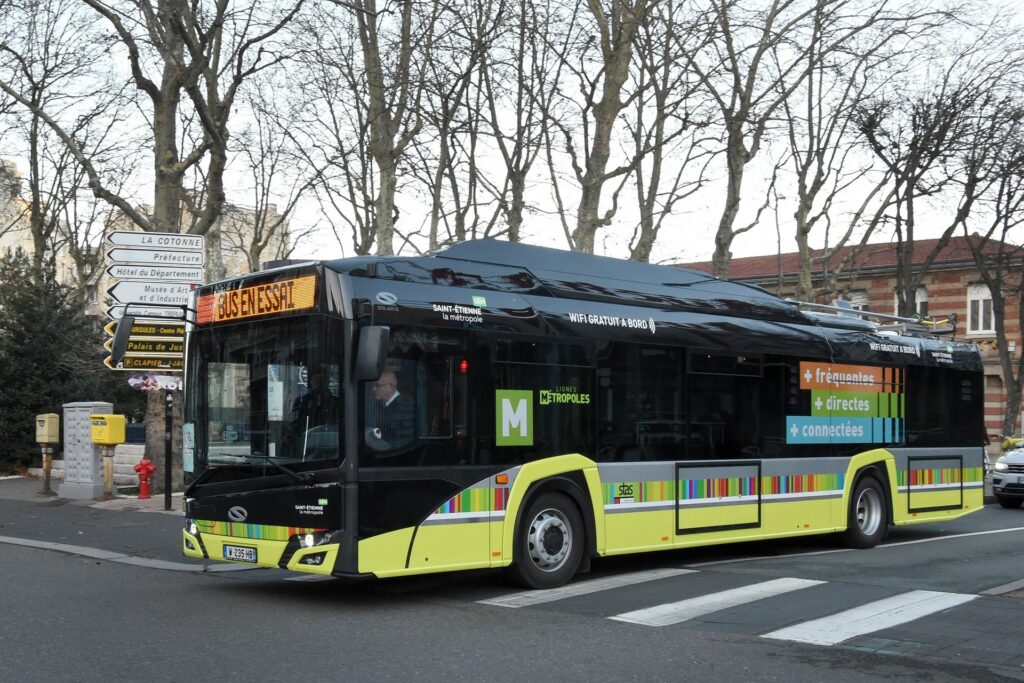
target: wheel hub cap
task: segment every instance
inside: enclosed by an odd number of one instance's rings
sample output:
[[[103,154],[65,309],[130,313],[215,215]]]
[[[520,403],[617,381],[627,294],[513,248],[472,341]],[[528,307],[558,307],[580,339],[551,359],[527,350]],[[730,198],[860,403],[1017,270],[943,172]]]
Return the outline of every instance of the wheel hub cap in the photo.
[[[555,571],[563,565],[567,559],[572,546],[572,534],[566,518],[559,510],[549,509],[543,511],[537,515],[531,524],[528,539],[528,550],[533,563],[540,569],[544,571]]]

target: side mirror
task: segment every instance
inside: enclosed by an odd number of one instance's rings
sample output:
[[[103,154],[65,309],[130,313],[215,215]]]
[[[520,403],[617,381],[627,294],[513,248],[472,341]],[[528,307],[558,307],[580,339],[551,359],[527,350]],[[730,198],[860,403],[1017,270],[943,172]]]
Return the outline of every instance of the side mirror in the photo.
[[[124,315],[118,322],[111,348],[111,364],[116,365],[122,362],[128,347],[128,343],[135,320],[135,316]]]
[[[360,330],[355,362],[355,380],[375,380],[384,372],[389,342],[390,328],[386,326],[376,326],[372,325],[364,327]]]

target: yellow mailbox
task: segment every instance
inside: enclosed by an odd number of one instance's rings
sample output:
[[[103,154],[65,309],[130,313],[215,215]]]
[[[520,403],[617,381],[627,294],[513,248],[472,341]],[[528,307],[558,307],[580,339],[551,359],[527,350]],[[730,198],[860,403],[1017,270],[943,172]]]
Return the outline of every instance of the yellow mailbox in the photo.
[[[58,414],[42,414],[36,416],[36,442],[40,444],[56,444],[60,442],[60,418]]]
[[[94,444],[105,446],[115,446],[125,442],[126,420],[124,415],[104,414],[92,414],[90,418],[91,426],[91,439]]]

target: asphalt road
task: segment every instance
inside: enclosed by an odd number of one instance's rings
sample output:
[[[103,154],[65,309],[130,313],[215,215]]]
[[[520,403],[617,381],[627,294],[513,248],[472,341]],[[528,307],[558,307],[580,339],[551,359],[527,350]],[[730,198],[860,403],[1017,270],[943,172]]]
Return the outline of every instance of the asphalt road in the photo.
[[[323,580],[272,570],[202,573],[142,567],[0,542],[0,681],[58,681],[469,680],[822,681],[949,681],[1024,680],[1024,513],[991,506],[961,521],[896,530],[882,548],[849,552],[827,539],[760,543],[600,560],[566,590],[523,595],[505,585],[497,571],[370,582]],[[0,506],[0,520],[8,519],[0,535],[28,538],[58,518],[59,510],[33,509],[30,521]],[[68,542],[107,538],[102,519],[94,518],[87,527],[70,530]],[[832,645],[809,644],[808,640],[836,640]]]

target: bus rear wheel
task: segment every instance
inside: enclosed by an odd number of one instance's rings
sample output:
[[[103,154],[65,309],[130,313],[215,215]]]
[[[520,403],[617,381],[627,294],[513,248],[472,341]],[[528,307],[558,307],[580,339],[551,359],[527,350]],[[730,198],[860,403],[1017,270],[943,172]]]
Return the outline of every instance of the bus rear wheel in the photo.
[[[570,581],[579,568],[583,555],[585,542],[584,527],[580,513],[571,499],[560,493],[545,493],[536,498],[529,506],[518,528],[516,542],[516,559],[511,568],[512,578],[518,583],[530,588],[541,589],[558,587]]]
[[[844,543],[849,547],[863,549],[875,547],[884,537],[887,530],[887,509],[884,490],[874,477],[864,476],[858,481],[851,498],[848,513],[847,529],[843,536]]]

